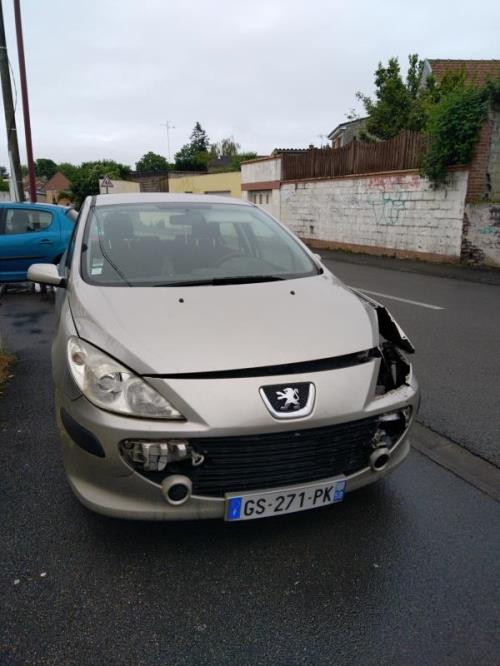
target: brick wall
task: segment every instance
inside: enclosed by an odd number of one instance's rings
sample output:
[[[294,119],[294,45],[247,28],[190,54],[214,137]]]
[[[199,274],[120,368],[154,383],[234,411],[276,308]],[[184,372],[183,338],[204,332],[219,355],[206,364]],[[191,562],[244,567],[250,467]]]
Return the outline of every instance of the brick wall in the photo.
[[[488,174],[490,193],[490,200],[500,202],[500,110],[493,110],[490,117],[491,125],[490,150],[488,168]]]
[[[490,149],[490,145],[492,130],[492,121],[488,118],[483,125],[480,134],[479,140],[476,145],[473,159],[469,167],[469,179],[466,198],[467,202],[477,202],[489,199],[488,178],[487,174],[488,170]]]
[[[467,189],[467,171],[452,171],[450,175],[450,184],[445,188],[433,190],[428,182],[420,177],[417,172],[405,172],[288,183],[281,183],[281,220],[298,235],[315,247],[337,247],[360,251],[404,257],[419,257],[427,260],[444,261],[456,261],[460,259],[465,196]]]

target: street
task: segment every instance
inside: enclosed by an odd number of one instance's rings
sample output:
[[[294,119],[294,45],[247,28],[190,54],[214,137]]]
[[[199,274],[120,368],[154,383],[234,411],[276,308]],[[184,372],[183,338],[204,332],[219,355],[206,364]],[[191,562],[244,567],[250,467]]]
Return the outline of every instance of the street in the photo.
[[[498,351],[498,332],[500,328],[500,290],[498,286],[385,269],[328,259],[330,253],[324,252],[324,257],[329,268],[348,285],[367,291],[368,295],[387,306],[413,342],[417,352],[412,359],[422,390],[422,402],[419,415],[419,421],[500,467],[500,355]],[[408,303],[378,294],[390,295],[419,303]]]
[[[9,294],[1,297],[0,324],[8,349],[19,357],[14,377],[0,398],[0,437],[2,448],[0,479],[2,566],[0,589],[0,664],[446,664],[498,664],[500,649],[500,504],[413,449],[407,462],[381,483],[348,495],[342,504],[279,518],[230,525],[216,521],[170,524],[124,522],[92,514],[78,504],[65,480],[55,428],[50,370],[50,344],[53,327],[52,302],[34,294]],[[500,326],[499,287],[331,261],[324,259],[347,284],[386,296],[373,296],[388,306],[418,348],[413,362],[424,394],[419,421],[500,466],[499,354],[496,340]]]

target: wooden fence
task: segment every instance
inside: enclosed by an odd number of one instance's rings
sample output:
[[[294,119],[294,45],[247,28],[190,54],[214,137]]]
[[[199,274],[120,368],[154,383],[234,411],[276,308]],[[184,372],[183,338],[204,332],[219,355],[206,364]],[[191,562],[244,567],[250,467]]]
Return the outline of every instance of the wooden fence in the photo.
[[[354,139],[349,145],[335,149],[311,149],[297,154],[282,152],[282,181],[317,178],[326,178],[368,173],[415,169],[420,168],[427,143],[426,135],[418,132],[404,131],[397,136],[386,141],[374,143],[364,143]]]

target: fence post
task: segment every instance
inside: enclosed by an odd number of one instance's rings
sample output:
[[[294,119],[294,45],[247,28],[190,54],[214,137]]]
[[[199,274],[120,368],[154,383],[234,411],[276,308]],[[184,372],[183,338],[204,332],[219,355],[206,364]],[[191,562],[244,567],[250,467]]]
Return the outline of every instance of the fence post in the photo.
[[[353,174],[354,172],[354,147],[356,139],[354,136],[349,146],[348,167],[348,174]]]

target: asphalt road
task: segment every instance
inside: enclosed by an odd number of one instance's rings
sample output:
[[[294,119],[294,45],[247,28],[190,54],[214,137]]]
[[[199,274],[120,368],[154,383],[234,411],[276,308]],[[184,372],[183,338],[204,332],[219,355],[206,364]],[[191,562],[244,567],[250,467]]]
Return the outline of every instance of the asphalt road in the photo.
[[[383,483],[347,496],[343,504],[275,519],[228,525],[221,521],[177,524],[137,523],[112,520],[89,513],[73,497],[65,481],[54,427],[49,352],[52,323],[51,305],[36,295],[5,295],[0,306],[0,327],[19,359],[14,378],[0,400],[0,537],[2,564],[0,571],[0,664],[169,664],[340,664],[451,664],[498,665],[500,613],[500,504],[416,452]],[[409,309],[405,323],[421,347],[425,329],[412,326],[419,318]],[[438,284],[426,298],[444,304]],[[428,328],[436,322],[426,313]]]
[[[366,290],[422,303],[418,305],[378,295],[371,296],[388,307],[415,345],[416,353],[412,359],[422,390],[423,397],[418,421],[439,433],[464,446],[472,452],[500,467],[500,286],[399,271],[326,259],[327,265],[347,284]],[[431,305],[444,309],[432,309],[423,305]]]

